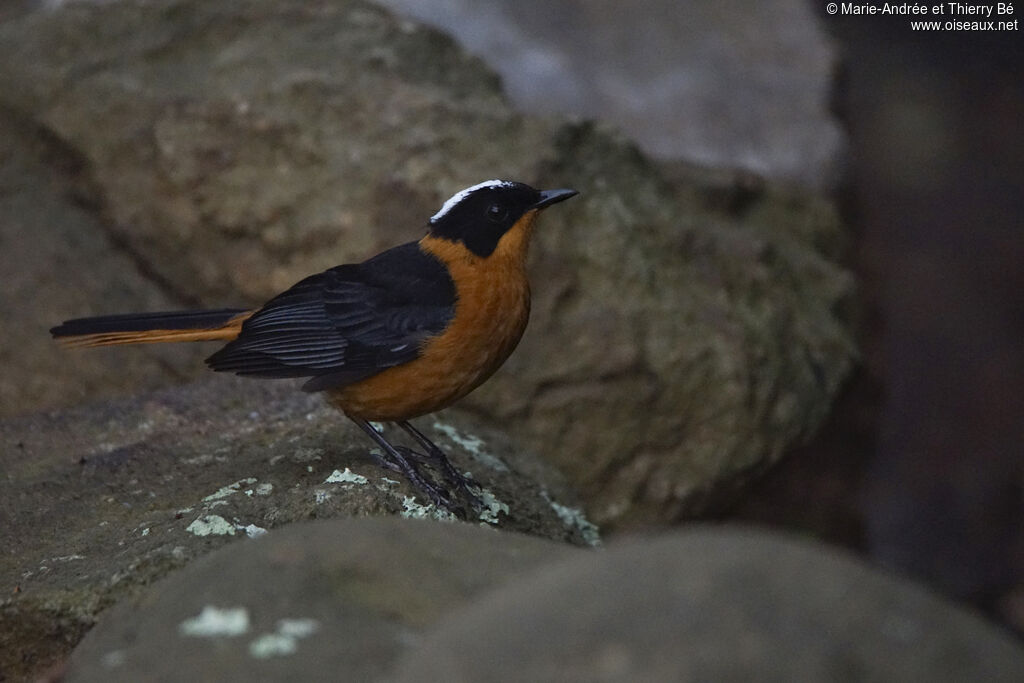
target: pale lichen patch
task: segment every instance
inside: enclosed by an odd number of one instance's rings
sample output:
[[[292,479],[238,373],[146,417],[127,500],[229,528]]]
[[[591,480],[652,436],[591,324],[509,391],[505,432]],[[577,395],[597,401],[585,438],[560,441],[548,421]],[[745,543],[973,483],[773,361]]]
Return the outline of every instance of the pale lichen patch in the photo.
[[[294,654],[297,650],[297,643],[296,639],[287,637],[277,633],[272,633],[268,634],[264,634],[253,640],[249,645],[249,652],[252,657],[259,659],[264,659],[277,656],[286,656]]]
[[[499,514],[509,515],[510,510],[509,506],[497,498],[488,488],[479,489],[481,501],[483,502],[484,508],[479,515],[479,519],[483,522],[494,525],[499,524]]]
[[[222,608],[206,605],[199,615],[187,619],[179,624],[178,630],[181,635],[192,637],[233,637],[245,634],[249,629],[249,616],[248,611],[245,607]]]
[[[258,484],[253,490],[253,493],[258,496],[265,496],[270,494],[273,490],[273,484],[267,482]]]
[[[272,633],[263,634],[249,643],[249,655],[260,660],[276,656],[287,656],[295,653],[298,648],[298,641],[315,633],[319,628],[319,621],[309,618],[294,618],[278,620],[276,631]]]
[[[54,557],[49,560],[52,562],[68,562],[73,561],[82,560],[86,559],[85,556],[78,554],[72,554],[70,555],[60,556]]]
[[[441,432],[454,444],[464,450],[476,461],[497,472],[508,472],[509,468],[503,461],[486,450],[484,441],[475,435],[464,435],[455,428],[436,420],[433,424],[434,429]]]
[[[403,510],[399,513],[401,517],[412,519],[422,519],[429,518],[442,521],[455,521],[457,518],[451,513],[446,510],[443,510],[432,504],[427,505],[423,505],[417,502],[415,498],[411,496],[404,496],[402,502]]]
[[[325,479],[324,484],[336,483],[364,485],[368,483],[368,479],[364,476],[354,473],[347,467],[342,471],[335,470]]]
[[[224,518],[218,515],[206,515],[193,521],[185,530],[197,536],[226,535],[235,535],[236,531],[235,525],[229,522]]]
[[[249,477],[235,482],[226,486],[222,487],[217,491],[203,498],[203,502],[209,502],[221,499],[239,492],[242,486],[246,486],[254,484],[258,481],[256,478]]]
[[[245,532],[246,536],[249,538],[257,538],[267,534],[267,529],[258,526],[254,524],[249,524],[247,525],[236,525],[237,528]]]
[[[592,546],[598,546],[602,544],[598,527],[587,520],[582,510],[562,505],[553,500],[546,491],[542,491],[542,495],[552,509],[567,528],[577,529],[585,542]]]

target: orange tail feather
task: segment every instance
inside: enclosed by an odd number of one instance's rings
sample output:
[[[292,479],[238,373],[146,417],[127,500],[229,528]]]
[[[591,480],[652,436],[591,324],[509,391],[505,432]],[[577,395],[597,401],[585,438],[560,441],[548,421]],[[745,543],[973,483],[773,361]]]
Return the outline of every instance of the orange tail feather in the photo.
[[[212,311],[192,311],[119,315],[69,320],[52,329],[51,333],[58,342],[69,347],[90,347],[126,344],[205,341],[229,341],[237,337],[245,320],[254,312],[237,308]]]

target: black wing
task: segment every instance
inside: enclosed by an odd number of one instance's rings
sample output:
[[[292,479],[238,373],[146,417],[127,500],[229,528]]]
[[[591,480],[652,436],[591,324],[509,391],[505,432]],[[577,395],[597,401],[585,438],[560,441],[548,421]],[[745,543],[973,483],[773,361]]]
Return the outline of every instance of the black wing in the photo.
[[[419,356],[422,339],[442,332],[453,316],[456,297],[455,286],[443,263],[420,250],[418,243],[409,243],[386,251],[361,264],[342,265],[304,279],[263,306],[244,323],[238,337],[206,360],[211,369],[267,378],[312,377],[302,388],[313,392],[358,381],[390,367],[408,362]]]

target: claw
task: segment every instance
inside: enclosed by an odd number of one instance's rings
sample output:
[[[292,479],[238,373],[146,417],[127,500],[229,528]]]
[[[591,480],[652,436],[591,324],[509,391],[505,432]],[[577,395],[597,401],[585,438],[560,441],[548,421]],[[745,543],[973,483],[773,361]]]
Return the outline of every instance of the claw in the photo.
[[[463,519],[468,519],[467,512],[453,501],[452,488],[461,493],[461,498],[469,502],[475,512],[480,512],[483,508],[483,502],[471,486],[471,481],[459,472],[450,462],[444,452],[406,421],[397,423],[428,452],[424,454],[403,446],[394,446],[374,427],[364,420],[348,416],[381,447],[385,454],[370,453],[378,465],[386,469],[401,473],[416,488],[427,496],[435,505],[450,512]],[[434,465],[440,469],[440,475],[449,488],[440,487],[421,471],[420,466]]]

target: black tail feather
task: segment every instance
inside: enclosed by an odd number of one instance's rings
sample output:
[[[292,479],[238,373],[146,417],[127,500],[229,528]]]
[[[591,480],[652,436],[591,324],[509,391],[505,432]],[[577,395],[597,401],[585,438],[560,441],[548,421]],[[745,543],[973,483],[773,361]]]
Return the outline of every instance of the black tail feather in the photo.
[[[248,309],[218,309],[214,310],[182,311],[111,315],[68,320],[50,330],[51,334],[57,338],[84,335],[123,332],[141,332],[151,330],[175,330],[206,329],[219,327],[238,315],[245,313]]]

